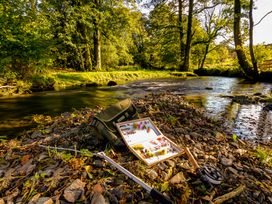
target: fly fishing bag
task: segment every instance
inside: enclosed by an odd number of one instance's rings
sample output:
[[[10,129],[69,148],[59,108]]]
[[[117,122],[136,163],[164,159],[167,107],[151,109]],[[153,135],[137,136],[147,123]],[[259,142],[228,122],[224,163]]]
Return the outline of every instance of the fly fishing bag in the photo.
[[[90,125],[95,127],[100,135],[101,136],[106,139],[114,145],[119,146],[124,144],[121,138],[122,137],[118,137],[119,134],[115,124],[117,123],[135,119],[139,118],[138,115],[137,111],[135,106],[130,99],[125,99],[109,107],[101,112],[95,116],[94,116],[93,120]]]

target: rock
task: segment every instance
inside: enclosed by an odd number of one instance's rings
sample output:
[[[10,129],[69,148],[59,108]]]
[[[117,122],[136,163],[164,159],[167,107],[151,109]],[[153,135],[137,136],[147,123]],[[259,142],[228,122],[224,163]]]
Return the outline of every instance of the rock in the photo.
[[[162,173],[162,178],[164,181],[168,181],[172,175],[173,171],[172,173],[172,168],[169,168],[166,173],[164,170]]]
[[[92,197],[91,204],[106,204],[105,198],[104,198],[102,194],[98,193],[94,193]]]
[[[97,83],[93,82],[89,83],[86,83],[85,86],[88,87],[97,87],[99,85]]]
[[[32,139],[38,138],[42,137],[42,135],[40,131],[34,131],[31,136]]]
[[[215,138],[217,142],[221,142],[225,140],[225,136],[221,133],[220,132],[216,132],[216,134]]]
[[[123,192],[122,188],[119,187],[115,188],[110,192],[115,195],[118,199],[119,201],[123,196],[124,192]]]
[[[258,191],[254,191],[253,194],[254,198],[257,198],[260,194],[262,192]]]
[[[189,170],[191,169],[191,167],[188,162],[189,161],[184,161],[180,163],[179,162],[178,166],[184,169]]]
[[[221,157],[221,163],[225,166],[231,166],[233,164],[233,160],[223,157],[222,159]]]
[[[152,170],[148,170],[147,173],[148,177],[152,179],[153,180],[155,180],[158,176],[158,174],[155,170],[151,169]]]
[[[183,173],[181,172],[178,173],[174,176],[171,178],[169,182],[172,184],[178,184],[182,182],[185,182],[186,180],[186,178],[185,178]]]
[[[238,174],[238,171],[235,169],[231,167],[228,167],[227,170],[232,173],[236,175]]]
[[[238,149],[234,151],[239,154],[241,156],[247,152],[247,150],[242,149]]]
[[[103,167],[103,164],[101,160],[94,160],[93,165],[94,167],[101,168]]]
[[[74,180],[72,184],[64,190],[64,195],[63,195],[65,199],[69,202],[73,202],[77,201],[84,192],[85,183],[80,180],[81,179],[78,179]]]
[[[34,195],[28,203],[29,204],[35,204],[38,200],[40,198],[41,194],[37,193],[39,194]]]
[[[40,197],[35,204],[53,204],[54,203],[52,199],[49,197]]]
[[[171,160],[166,160],[165,163],[170,167],[174,168],[175,166],[175,162]]]
[[[157,166],[162,170],[164,170],[168,167],[167,166],[166,164],[161,162],[161,164],[160,162]]]
[[[116,86],[118,84],[114,81],[109,81],[107,84],[107,86]]]

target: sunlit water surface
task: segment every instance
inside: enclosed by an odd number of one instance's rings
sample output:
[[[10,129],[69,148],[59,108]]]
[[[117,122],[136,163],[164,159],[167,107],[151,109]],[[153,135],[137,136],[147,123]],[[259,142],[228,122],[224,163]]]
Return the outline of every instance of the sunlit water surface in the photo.
[[[23,130],[29,128],[31,117],[35,114],[57,115],[64,112],[86,107],[107,106],[121,99],[129,97],[133,98],[142,97],[147,94],[153,92],[157,93],[168,91],[175,94],[184,96],[189,101],[201,107],[205,108],[208,114],[213,117],[220,118],[225,118],[226,124],[231,128],[234,133],[243,138],[250,139],[272,139],[272,112],[263,109],[264,104],[257,104],[243,105],[232,102],[230,98],[221,96],[226,95],[230,96],[234,94],[252,94],[257,93],[266,94],[271,92],[272,88],[272,83],[259,83],[253,84],[241,83],[242,79],[221,77],[202,77],[193,79],[163,79],[139,81],[123,85],[112,87],[85,88],[74,90],[67,90],[55,92],[45,92],[32,94],[27,96],[0,98],[0,135],[15,136]]]

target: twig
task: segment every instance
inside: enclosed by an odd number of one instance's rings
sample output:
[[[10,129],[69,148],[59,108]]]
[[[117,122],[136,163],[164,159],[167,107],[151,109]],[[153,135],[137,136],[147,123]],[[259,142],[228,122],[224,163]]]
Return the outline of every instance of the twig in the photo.
[[[234,197],[235,197],[245,190],[246,186],[245,188],[245,185],[240,185],[239,187],[228,193],[224,195],[218,197],[213,200],[213,204],[219,204],[223,203],[223,202],[228,200]]]

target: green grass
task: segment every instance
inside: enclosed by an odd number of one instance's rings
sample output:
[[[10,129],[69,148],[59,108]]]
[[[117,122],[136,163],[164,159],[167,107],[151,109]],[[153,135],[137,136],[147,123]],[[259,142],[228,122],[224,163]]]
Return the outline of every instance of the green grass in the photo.
[[[110,81],[114,81],[118,84],[123,84],[132,81],[144,79],[161,78],[184,78],[188,75],[192,75],[192,72],[180,72],[158,71],[153,71],[141,70],[139,71],[120,71],[98,72],[66,72],[60,71],[47,73],[45,78],[51,78],[55,83],[54,87],[57,89],[65,88],[69,87],[78,86],[90,83],[96,83],[99,85],[106,85]]]
[[[260,147],[261,146],[257,147],[255,154],[258,159],[263,163],[267,164],[268,166],[272,167],[272,149],[268,148]]]

